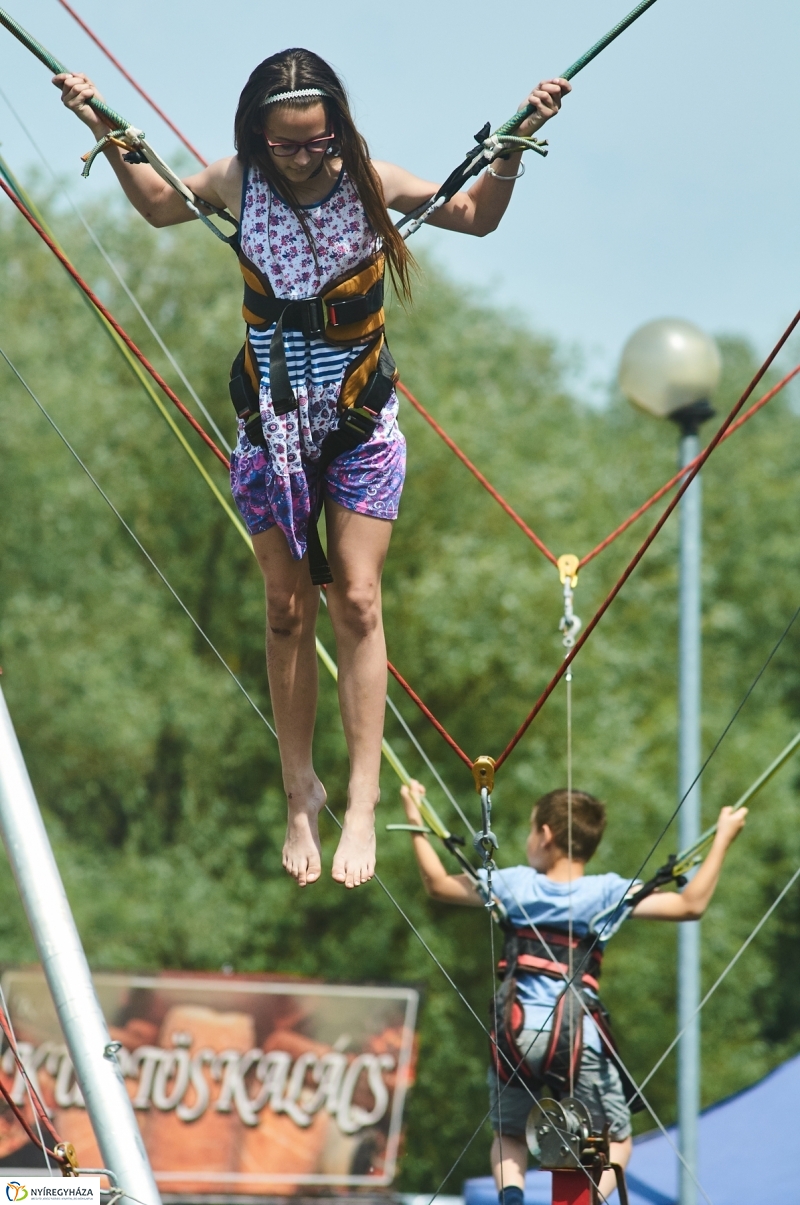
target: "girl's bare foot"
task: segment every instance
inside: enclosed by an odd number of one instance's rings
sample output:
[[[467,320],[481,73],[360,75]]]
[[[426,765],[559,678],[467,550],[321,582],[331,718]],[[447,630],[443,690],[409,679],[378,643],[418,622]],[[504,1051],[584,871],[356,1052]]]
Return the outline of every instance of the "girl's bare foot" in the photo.
[[[282,862],[285,869],[303,887],[317,880],[321,873],[321,850],[318,829],[318,816],[326,800],[325,790],[319,779],[315,779],[310,790],[287,789],[288,812],[286,836],[283,849]]]
[[[357,805],[350,803],[346,811],[340,841],[333,861],[332,876],[335,881],[342,883],[349,889],[368,882],[374,876],[376,857],[376,844],[374,819],[375,805]]]

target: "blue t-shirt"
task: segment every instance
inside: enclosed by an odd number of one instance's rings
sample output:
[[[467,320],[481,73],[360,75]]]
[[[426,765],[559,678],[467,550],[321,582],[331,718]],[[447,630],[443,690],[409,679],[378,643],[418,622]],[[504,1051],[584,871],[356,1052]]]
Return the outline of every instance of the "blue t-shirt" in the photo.
[[[492,890],[507,911],[509,921],[514,927],[551,926],[566,929],[571,921],[574,937],[583,938],[595,931],[591,926],[592,920],[600,913],[617,905],[631,888],[631,882],[614,873],[582,876],[571,883],[553,881],[527,865],[492,872]],[[516,974],[519,1001],[525,1010],[525,1029],[550,1030],[553,1008],[564,987],[564,981],[546,976],[531,974],[519,969]],[[596,1025],[590,1017],[584,1015],[584,1046],[599,1051],[603,1048]],[[601,951],[618,926],[601,924],[598,928],[609,935],[597,942]],[[486,883],[486,872],[480,869],[479,876]]]

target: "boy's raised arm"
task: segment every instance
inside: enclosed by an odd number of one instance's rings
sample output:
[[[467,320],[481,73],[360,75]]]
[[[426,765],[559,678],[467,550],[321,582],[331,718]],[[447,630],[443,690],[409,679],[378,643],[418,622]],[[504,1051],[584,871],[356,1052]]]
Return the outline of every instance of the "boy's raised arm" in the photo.
[[[637,904],[632,913],[635,918],[676,921],[698,920],[702,917],[715,891],[725,856],[730,846],[744,827],[748,809],[740,808],[735,811],[725,806],[720,812],[715,839],[710,851],[693,878],[682,892],[659,893],[655,892]]]
[[[468,874],[449,875],[425,834],[416,834],[412,835],[413,849],[418,862],[424,887],[430,897],[439,901],[466,906],[483,907],[484,902]],[[425,793],[424,786],[413,780],[410,788],[402,786],[401,796],[408,821],[412,824],[424,826],[424,821],[418,806],[418,801]]]

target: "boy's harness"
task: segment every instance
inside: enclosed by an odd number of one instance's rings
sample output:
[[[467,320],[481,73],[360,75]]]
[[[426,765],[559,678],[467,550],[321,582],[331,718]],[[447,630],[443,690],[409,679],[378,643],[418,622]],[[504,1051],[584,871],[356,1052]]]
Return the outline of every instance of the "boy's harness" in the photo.
[[[498,971],[503,978],[515,974],[517,968],[526,972],[561,979],[570,974],[569,962],[553,961],[553,954],[559,954],[571,947],[573,951],[572,973],[576,981],[598,992],[603,955],[592,938],[579,939],[559,929],[544,927],[535,931],[529,928],[507,929],[503,955],[498,965]]]
[[[558,1096],[571,1095],[579,1075],[583,1050],[583,1021],[585,1014],[591,1016],[598,1028],[604,1048],[619,1072],[625,1097],[633,1112],[644,1107],[635,1087],[619,1061],[608,1013],[597,995],[603,955],[593,936],[579,938],[560,928],[539,925],[536,930],[505,925],[504,952],[497,969],[502,981],[491,1006],[492,1025],[497,1022],[490,1046],[495,1069],[505,1084],[516,1078],[533,1093],[539,1094],[545,1087]],[[533,1073],[517,1040],[525,1026],[524,1008],[517,998],[517,971],[567,981],[553,1008],[548,1045],[537,1074]],[[572,970],[570,975],[570,949],[572,953]]]
[[[365,346],[346,368],[337,404],[339,423],[324,439],[316,466],[318,489],[317,508],[310,518],[307,541],[311,578],[314,585],[333,581],[321,544],[317,525],[322,506],[325,471],[338,456],[352,451],[372,436],[381,412],[391,396],[398,373],[385,339],[384,288],[385,256],[379,251],[334,281],[320,295],[301,300],[277,298],[267,277],[245,256],[238,241],[234,243],[244,281],[243,316],[248,328],[245,343],[232,364],[229,388],[233,405],[251,444],[267,448],[259,406],[260,372],[249,336],[250,329],[275,328],[270,343],[270,392],[276,415],[284,415],[298,408],[287,365],[283,335],[286,330],[300,330],[307,338],[316,337],[341,347]]]

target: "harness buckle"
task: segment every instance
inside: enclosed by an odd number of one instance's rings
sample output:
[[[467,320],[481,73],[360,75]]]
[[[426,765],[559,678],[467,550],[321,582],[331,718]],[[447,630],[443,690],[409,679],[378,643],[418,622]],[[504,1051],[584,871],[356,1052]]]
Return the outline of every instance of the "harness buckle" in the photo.
[[[323,334],[326,323],[325,307],[320,297],[314,297],[303,302],[301,312],[302,332],[306,338]]]
[[[372,436],[377,420],[370,411],[363,408],[349,407],[342,412],[339,421],[339,429],[357,438],[358,443],[365,442]]]

